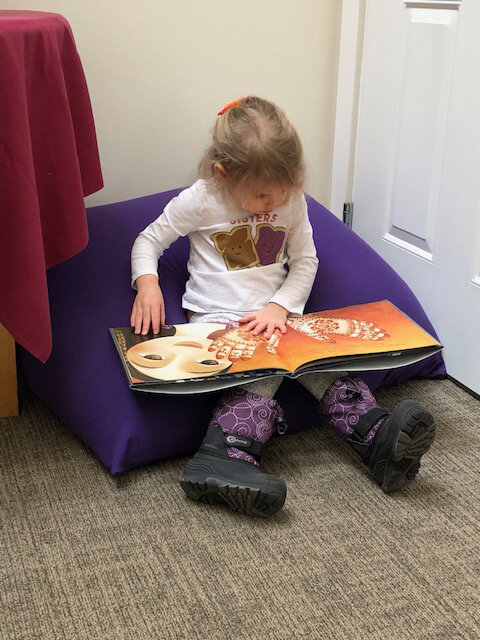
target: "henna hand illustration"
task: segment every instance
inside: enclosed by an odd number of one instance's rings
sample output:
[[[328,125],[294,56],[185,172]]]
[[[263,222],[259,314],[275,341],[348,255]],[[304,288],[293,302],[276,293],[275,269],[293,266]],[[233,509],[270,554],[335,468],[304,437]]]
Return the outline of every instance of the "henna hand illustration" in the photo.
[[[371,322],[339,318],[318,318],[302,316],[288,318],[286,322],[287,326],[310,337],[323,342],[335,343],[334,339],[325,334],[338,335],[372,341],[380,340],[389,336],[386,332]],[[275,355],[282,336],[281,332],[275,331],[268,341],[263,334],[256,335],[232,323],[226,326],[227,332],[214,340],[210,346],[208,351],[215,351],[218,358],[226,357],[233,362],[240,360],[250,360],[259,345],[264,345],[268,353]]]
[[[275,354],[280,336],[275,332],[268,341],[263,334],[255,335],[252,332],[244,330],[240,325],[230,329],[224,334],[213,341],[208,350],[217,352],[216,353],[218,359],[226,357],[233,362],[240,360],[250,360],[258,346],[263,344],[269,353]]]
[[[288,326],[309,336],[315,339],[328,342],[336,342],[324,334],[341,335],[366,340],[380,340],[389,336],[386,332],[371,322],[357,320],[338,318],[317,318],[305,316],[288,318],[286,322]]]

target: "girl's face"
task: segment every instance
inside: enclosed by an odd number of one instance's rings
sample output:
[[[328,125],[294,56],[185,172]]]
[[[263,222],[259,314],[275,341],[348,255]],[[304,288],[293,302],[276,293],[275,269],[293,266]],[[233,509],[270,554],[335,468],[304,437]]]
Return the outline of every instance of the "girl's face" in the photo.
[[[289,188],[282,184],[260,180],[256,180],[245,185],[230,185],[227,177],[225,182],[231,196],[237,205],[242,209],[250,213],[269,213],[276,208],[283,204],[287,199],[290,193]]]

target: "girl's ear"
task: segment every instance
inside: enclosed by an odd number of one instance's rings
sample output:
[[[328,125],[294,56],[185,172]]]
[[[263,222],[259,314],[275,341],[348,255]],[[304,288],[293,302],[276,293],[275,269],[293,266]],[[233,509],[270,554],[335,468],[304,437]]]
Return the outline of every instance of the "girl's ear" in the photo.
[[[228,176],[227,172],[221,163],[217,162],[213,165],[214,172],[216,177],[221,180],[225,180]]]

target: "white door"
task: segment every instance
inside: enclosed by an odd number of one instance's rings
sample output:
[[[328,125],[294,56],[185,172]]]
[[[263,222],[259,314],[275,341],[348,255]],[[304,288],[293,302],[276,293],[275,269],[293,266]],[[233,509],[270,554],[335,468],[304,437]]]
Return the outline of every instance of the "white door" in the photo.
[[[405,279],[420,301],[445,346],[444,354],[449,375],[480,394],[480,0],[437,1],[367,0],[359,106],[357,149],[355,163],[353,228]]]

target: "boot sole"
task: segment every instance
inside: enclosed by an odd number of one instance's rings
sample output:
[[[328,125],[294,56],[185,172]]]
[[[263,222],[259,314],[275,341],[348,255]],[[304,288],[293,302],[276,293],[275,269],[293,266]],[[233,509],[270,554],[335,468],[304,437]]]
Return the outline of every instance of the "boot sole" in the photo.
[[[374,477],[384,492],[389,493],[403,487],[407,481],[412,480],[419,471],[421,458],[429,449],[434,439],[436,428],[434,418],[426,408],[418,402],[407,400],[400,403],[386,420],[380,429],[385,429],[378,453],[372,452],[371,461],[368,465]]]
[[[272,480],[268,486],[262,486],[261,480],[254,477],[260,473],[252,473],[249,469],[231,465],[240,462],[236,460],[208,460],[206,456],[202,461],[192,459],[186,466],[180,479],[180,484],[187,497],[201,503],[225,505],[234,512],[261,517],[268,517],[274,515],[283,507],[286,496],[286,485],[282,480],[269,476]],[[251,466],[247,461],[239,464]],[[240,476],[242,482],[235,476]]]

